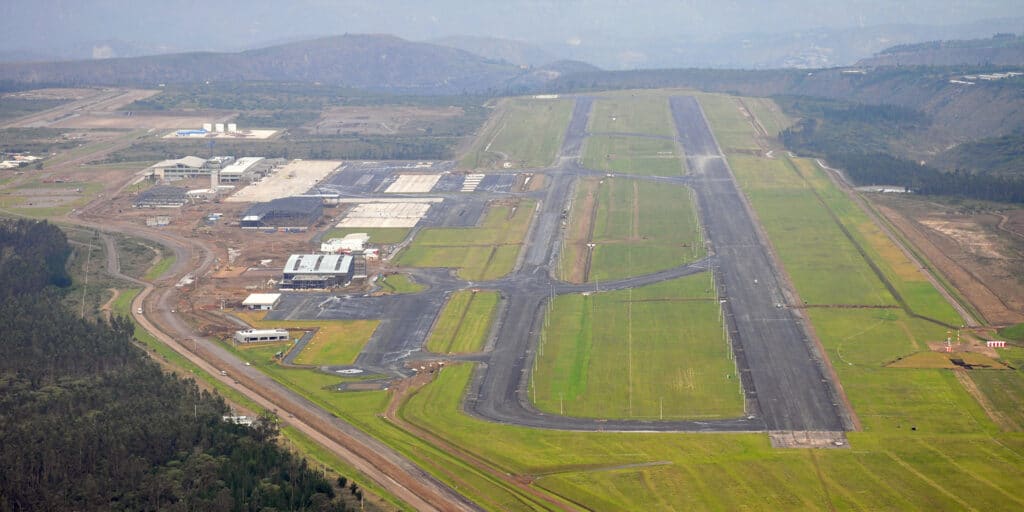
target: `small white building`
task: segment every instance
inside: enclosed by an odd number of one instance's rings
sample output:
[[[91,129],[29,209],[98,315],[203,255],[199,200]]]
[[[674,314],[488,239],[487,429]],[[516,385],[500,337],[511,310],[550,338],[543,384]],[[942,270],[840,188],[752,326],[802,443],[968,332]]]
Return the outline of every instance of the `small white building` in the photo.
[[[349,253],[353,251],[362,251],[371,237],[365,233],[351,233],[342,238],[333,238],[321,244],[321,252],[326,253]]]
[[[284,341],[288,341],[290,338],[289,332],[284,329],[248,329],[236,331],[233,337],[237,343],[264,343]]]
[[[244,307],[253,310],[272,310],[280,303],[281,293],[252,293],[242,303]]]

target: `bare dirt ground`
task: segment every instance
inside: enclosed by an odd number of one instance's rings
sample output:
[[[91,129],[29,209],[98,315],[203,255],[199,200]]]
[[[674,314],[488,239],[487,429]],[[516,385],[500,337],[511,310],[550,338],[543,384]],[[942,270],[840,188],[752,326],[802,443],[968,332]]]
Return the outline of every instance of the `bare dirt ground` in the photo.
[[[2,126],[7,128],[18,127],[39,127],[54,126],[66,120],[70,120],[85,114],[96,112],[113,112],[135,101],[147,98],[160,92],[152,90],[117,89],[46,89],[27,92],[18,94],[34,94],[36,98],[61,99],[72,99],[70,102],[55,108],[13,120]]]
[[[224,111],[163,112],[143,112],[133,111],[130,116],[127,111],[92,111],[74,115],[63,119],[50,126],[56,128],[89,129],[155,129],[159,130],[172,129],[197,129],[202,127],[203,123],[225,122],[233,118],[234,114]]]
[[[372,107],[339,107],[327,109],[317,121],[305,127],[315,134],[335,135],[354,134],[379,135],[390,135],[425,131],[431,122],[443,119],[462,116],[464,112],[461,108],[455,107],[436,108],[391,106],[376,106]]]
[[[568,263],[572,266],[566,277],[566,282],[577,283],[586,282],[589,268],[590,252],[586,244],[591,241],[597,206],[597,196],[598,182],[590,180],[583,180],[578,182],[577,186],[585,188],[585,195],[581,203],[573,205],[578,211],[578,222],[571,227],[565,244],[575,248],[573,260]]]
[[[989,322],[1000,325],[1024,322],[1024,220],[1024,209],[996,212],[958,213],[953,207],[914,198],[877,195],[872,198],[881,212],[931,261]]]

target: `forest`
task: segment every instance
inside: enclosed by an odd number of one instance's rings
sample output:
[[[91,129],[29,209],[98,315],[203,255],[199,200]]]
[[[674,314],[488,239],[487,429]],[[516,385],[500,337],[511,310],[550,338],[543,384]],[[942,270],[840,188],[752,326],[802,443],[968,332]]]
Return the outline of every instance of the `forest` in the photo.
[[[231,411],[221,397],[199,389],[195,382],[166,374],[132,343],[133,323],[129,318],[114,317],[108,322],[85,321],[61,306],[60,297],[72,281],[64,266],[71,249],[59,228],[42,221],[0,221],[0,323],[5,331],[0,343],[4,354],[0,366],[0,510],[247,511],[301,510],[316,511],[346,511],[337,486],[275,443],[278,429],[273,417],[265,415],[250,428],[222,420]]]
[[[960,168],[947,172],[934,167],[902,158],[894,154],[892,143],[917,131],[926,129],[930,121],[923,113],[904,107],[892,105],[872,105],[846,104],[819,99],[780,97],[775,100],[790,115],[802,118],[795,125],[782,131],[778,137],[788,149],[800,154],[825,158],[832,166],[839,168],[857,185],[894,185],[919,194],[951,196],[1014,203],[1024,202],[1024,180],[1011,176],[988,173],[976,173]]]

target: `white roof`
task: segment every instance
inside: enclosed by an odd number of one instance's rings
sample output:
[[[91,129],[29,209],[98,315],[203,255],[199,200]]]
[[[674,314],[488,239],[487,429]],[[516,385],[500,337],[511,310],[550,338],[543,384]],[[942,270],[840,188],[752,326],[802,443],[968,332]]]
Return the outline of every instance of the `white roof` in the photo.
[[[248,329],[236,331],[236,334],[240,335],[261,336],[265,336],[286,334],[289,332],[285,329]]]
[[[229,174],[242,174],[250,168],[264,159],[263,157],[243,157],[238,159],[233,163],[219,170],[221,175]]]
[[[347,273],[351,266],[352,260],[352,256],[348,255],[334,254],[295,254],[290,256],[284,268],[284,273],[295,274],[328,274]]]
[[[155,168],[190,168],[197,169],[201,168],[205,165],[206,160],[202,158],[194,156],[188,156],[178,159],[173,159],[161,161],[153,166]]]
[[[281,293],[252,293],[243,302],[243,306],[255,306],[268,305],[272,306],[277,303],[281,296]]]

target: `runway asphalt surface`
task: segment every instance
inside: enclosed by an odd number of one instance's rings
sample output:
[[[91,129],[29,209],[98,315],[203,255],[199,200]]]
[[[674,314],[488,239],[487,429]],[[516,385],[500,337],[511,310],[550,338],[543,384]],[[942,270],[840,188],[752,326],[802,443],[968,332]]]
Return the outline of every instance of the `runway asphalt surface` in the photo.
[[[713,257],[653,274],[599,284],[601,291],[636,287],[715,269],[744,391],[747,414],[741,418],[698,421],[653,421],[579,418],[541,413],[530,404],[526,391],[546,304],[552,295],[596,290],[595,284],[570,285],[552,278],[563,232],[562,216],[577,177],[605,173],[581,168],[579,159],[593,98],[578,97],[556,167],[543,170],[550,180],[544,192],[530,195],[541,198],[514,272],[501,280],[479,283],[461,281],[448,269],[405,269],[429,289],[415,294],[372,297],[308,293],[285,295],[279,308],[268,319],[337,319],[382,318],[381,324],[353,366],[323,368],[327,371],[353,367],[390,376],[410,376],[409,362],[440,357],[423,349],[429,331],[452,291],[474,287],[499,291],[502,297],[491,352],[470,358],[481,361],[463,405],[468,413],[492,421],[549,429],[623,431],[699,431],[844,430],[843,411],[800,320],[786,305],[778,275],[695,98],[671,97],[670,106],[692,174],[681,177],[621,177],[690,185],[696,192],[707,234],[713,248]],[[444,202],[458,202],[457,195]]]

